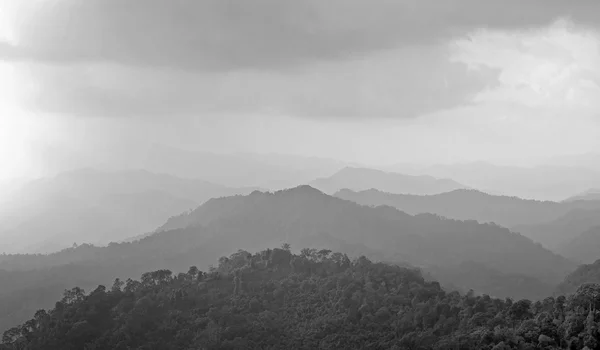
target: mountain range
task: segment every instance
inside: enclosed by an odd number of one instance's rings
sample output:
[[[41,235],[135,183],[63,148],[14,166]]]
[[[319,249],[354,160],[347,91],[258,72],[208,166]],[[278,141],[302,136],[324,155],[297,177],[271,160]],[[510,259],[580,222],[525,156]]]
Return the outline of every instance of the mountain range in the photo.
[[[330,194],[345,188],[357,191],[369,189],[376,187],[380,190],[392,193],[401,193],[422,195],[442,193],[459,189],[463,189],[468,187],[450,179],[438,179],[431,176],[413,176],[367,168],[345,167],[331,176],[314,180],[308,183],[313,187]]]
[[[232,154],[223,154],[185,150],[156,144],[148,153],[140,167],[156,173],[166,173],[185,178],[197,178],[231,187],[257,187],[274,190],[292,187],[307,183],[319,177],[328,176],[351,164],[331,159],[290,155],[238,153]]]
[[[413,215],[421,213],[433,213],[449,218],[461,220],[476,220],[481,223],[492,222],[511,229],[526,236],[550,249],[556,250],[559,244],[575,237],[589,228],[600,224],[600,201],[585,201],[559,202],[527,200],[516,197],[490,195],[476,190],[457,190],[441,194],[424,196],[386,193],[375,189],[358,192],[347,190],[338,191],[335,196],[361,204],[370,206],[389,205]]]
[[[143,170],[109,172],[92,169],[80,169],[59,174],[54,177],[31,181],[17,190],[0,210],[2,222],[0,235],[3,239],[0,248],[0,252],[53,252],[77,243],[107,244],[112,241],[119,241],[138,233],[150,232],[171,216],[196,207],[210,198],[252,192],[253,188],[231,188],[201,180],[180,178],[170,175],[153,173]]]
[[[577,162],[575,166],[548,164],[529,167],[506,166],[496,165],[484,162],[473,162],[469,163],[443,164],[428,166],[421,166],[401,164],[387,167],[386,170],[413,175],[426,175],[438,178],[450,178],[469,187],[493,194],[519,197],[529,199],[560,201],[592,188],[600,188],[600,170],[596,167],[587,167]]]
[[[63,290],[75,285],[88,289],[98,284],[108,284],[117,277],[123,279],[138,276],[145,271],[159,269],[184,270],[193,265],[205,269],[220,257],[242,249],[250,251],[289,243],[293,247],[303,247],[310,242],[314,247],[335,249],[356,256],[366,254],[378,260],[407,263],[451,280],[466,266],[487,273],[494,271],[489,282],[475,281],[478,275],[462,276],[456,281],[465,289],[476,283],[480,293],[490,293],[503,297],[513,295],[539,297],[539,286],[555,285],[577,267],[574,263],[545,249],[527,238],[497,225],[447,219],[433,214],[420,214],[413,216],[388,206],[373,208],[324,194],[316,189],[306,185],[273,193],[256,191],[246,195],[238,195],[211,199],[194,210],[172,217],[153,234],[134,242],[112,243],[105,247],[100,247],[84,244],[46,255],[0,255],[0,273],[3,283],[0,289],[0,327],[12,324],[59,297]],[[522,292],[525,286],[530,289],[527,293]]]

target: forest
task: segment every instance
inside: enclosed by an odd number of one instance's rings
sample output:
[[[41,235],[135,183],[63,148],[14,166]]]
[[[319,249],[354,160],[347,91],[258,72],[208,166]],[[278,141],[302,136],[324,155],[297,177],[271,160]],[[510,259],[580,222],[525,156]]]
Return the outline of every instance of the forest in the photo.
[[[600,284],[584,284],[568,296],[548,297],[539,301],[503,299],[445,290],[436,281],[426,281],[418,269],[372,261],[363,256],[353,259],[343,253],[305,248],[298,255],[291,252],[289,244],[253,253],[242,250],[219,260],[205,272],[192,265],[187,272],[176,273],[165,269],[144,273],[139,280],[117,280],[109,287],[101,285],[88,293],[78,287],[67,290],[51,310],[38,310],[31,319],[4,332],[0,349],[62,349],[66,350],[117,349],[413,349],[598,349],[598,323],[600,319]]]

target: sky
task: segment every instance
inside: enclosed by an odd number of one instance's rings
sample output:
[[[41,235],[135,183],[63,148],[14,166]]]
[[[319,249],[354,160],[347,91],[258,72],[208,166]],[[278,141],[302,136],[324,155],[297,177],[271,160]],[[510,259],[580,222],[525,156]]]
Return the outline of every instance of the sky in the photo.
[[[600,152],[600,16],[599,0],[564,1],[560,0],[327,0],[0,0],[0,180],[39,175],[75,167],[100,164],[122,166],[134,164],[151,144],[158,143],[189,149],[219,152],[271,152],[326,157],[369,164],[469,162],[482,160],[500,164],[527,165],[555,155]]]

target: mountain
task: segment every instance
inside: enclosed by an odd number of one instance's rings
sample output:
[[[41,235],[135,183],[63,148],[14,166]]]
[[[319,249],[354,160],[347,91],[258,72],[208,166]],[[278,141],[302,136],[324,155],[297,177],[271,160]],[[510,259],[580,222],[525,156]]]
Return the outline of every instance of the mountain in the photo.
[[[384,205],[389,205],[413,215],[427,212],[458,220],[476,220],[480,222],[494,222],[503,226],[509,227],[521,224],[544,222],[555,218],[565,213],[577,204],[570,206],[548,201],[525,200],[517,197],[499,196],[490,195],[477,190],[467,190],[461,189],[433,195],[413,195],[389,193],[373,189],[359,192],[344,189],[335,193],[336,197],[356,202],[360,204],[373,206]]]
[[[561,247],[575,238],[584,232],[595,226],[600,226],[600,209],[595,209],[575,208],[558,218],[550,221],[537,224],[523,225],[514,226],[512,229],[536,241],[542,242],[548,248],[559,253],[563,251]],[[576,206],[590,207],[589,203],[593,207],[600,202],[594,202],[579,201],[567,203],[569,207]],[[578,258],[573,261],[579,261]]]
[[[559,243],[595,225],[600,225],[600,201],[577,201],[562,203],[547,201],[527,200],[515,197],[490,195],[476,190],[457,190],[441,194],[422,196],[414,195],[392,194],[372,189],[366,191],[356,192],[345,189],[338,192],[334,196],[361,204],[370,206],[387,205],[395,207],[412,215],[429,212],[449,218],[460,220],[476,220],[482,223],[492,222],[512,229],[551,249],[555,249]]]
[[[461,188],[467,187],[449,179],[437,179],[430,176],[413,176],[386,172],[374,169],[350,167],[346,167],[330,177],[317,179],[309,183],[313,187],[330,194],[345,188],[359,191],[374,188],[384,191],[394,193],[421,194],[435,194],[450,191]]]
[[[403,171],[408,174],[415,175],[426,175],[438,178],[450,178],[471,188],[475,188],[488,193],[511,196],[517,196],[522,198],[544,200],[559,201],[591,188],[600,188],[600,169],[595,170],[582,167],[561,166],[553,165],[544,165],[532,167],[500,166],[484,162],[471,162],[473,163],[449,164],[442,164],[431,166],[426,166],[416,169],[411,169],[401,165],[389,167],[389,171]]]
[[[556,289],[555,294],[569,294],[574,292],[582,285],[592,283],[600,283],[600,258],[592,263],[580,265],[578,268],[566,276],[564,280],[558,285]]]
[[[565,202],[569,202],[582,200],[593,201],[600,201],[600,189],[591,189],[584,192],[574,196],[568,198],[563,201]]]
[[[519,273],[539,278],[544,281],[557,281],[575,267],[573,263],[548,251],[530,240],[505,228],[492,224],[480,224],[475,221],[460,221],[443,218],[433,214],[410,215],[388,206],[374,208],[360,205],[353,202],[329,196],[309,186],[301,186],[293,189],[271,193],[254,192],[247,196],[237,196],[210,200],[195,210],[170,219],[159,231],[193,227],[219,227],[219,231],[224,232],[233,240],[249,249],[258,245],[266,245],[283,242],[294,244],[294,240],[311,235],[324,233],[353,244],[361,244],[394,257],[396,261],[405,261],[418,266],[457,264],[466,261],[478,262],[504,273]]]
[[[99,284],[108,285],[116,278],[124,280],[137,276],[146,271],[161,269],[184,271],[192,265],[205,269],[220,257],[244,249],[251,251],[289,243],[296,249],[310,242],[314,248],[337,249],[353,257],[364,254],[381,261],[402,262],[427,270],[437,267],[459,266],[463,263],[471,262],[511,277],[503,280],[522,284],[517,275],[552,284],[562,281],[565,275],[575,269],[575,264],[545,249],[526,238],[496,225],[446,219],[432,214],[409,215],[391,207],[384,206],[372,208],[327,195],[309,186],[301,186],[289,190],[267,193],[255,191],[250,194],[211,199],[194,210],[169,219],[162,229],[138,241],[122,243],[112,243],[105,247],[81,245],[48,255],[0,255],[0,326],[22,321],[24,316],[46,307],[66,289],[76,285],[87,290]],[[486,282],[477,287],[493,287],[494,283]],[[507,284],[503,292],[510,292],[511,285]],[[469,285],[457,286],[469,290]]]
[[[349,164],[335,160],[312,157],[305,157],[292,155],[239,153],[233,154],[222,154],[184,150],[155,144],[143,162],[143,168],[160,173],[167,173],[186,178],[198,178],[232,187],[258,187],[273,190],[297,186],[308,182],[318,177],[327,176],[343,168]]]
[[[464,294],[444,290],[437,281],[427,281],[418,270],[391,264],[371,261],[364,257],[352,260],[337,251],[303,249],[299,255],[283,249],[267,249],[254,253],[242,250],[219,259],[217,264],[207,272],[193,266],[183,270],[146,270],[139,279],[115,280],[111,284],[95,286],[88,292],[76,285],[54,299],[53,308],[32,313],[20,324],[15,323],[4,332],[0,345],[1,350],[26,349],[277,349],[514,349],[557,349],[562,348],[595,349],[598,337],[595,311],[599,306],[600,285],[589,284],[579,287],[568,300],[563,296],[545,298],[541,301],[501,299],[469,292]]]
[[[597,171],[600,171],[600,153],[586,153],[584,154],[579,154],[565,155],[555,156],[548,159],[544,162],[547,165],[561,166],[568,167],[584,168]]]
[[[600,258],[600,223],[599,225],[591,228],[581,233],[572,239],[559,245],[556,251],[560,254],[574,261],[584,263],[592,263]],[[600,221],[599,217],[596,221]],[[595,213],[600,215],[600,212]]]
[[[481,294],[486,294],[493,297],[502,298],[510,297],[517,300],[521,299],[540,300],[549,295],[553,289],[554,285],[542,282],[536,278],[516,273],[507,274],[503,273],[479,263],[471,262],[463,262],[458,265],[452,266],[439,266],[431,267],[425,270],[432,278],[438,281],[444,286],[450,285],[459,286],[473,290]]]
[[[200,180],[185,179],[163,174],[157,174],[142,170],[113,172],[106,172],[93,169],[81,169],[62,173],[52,178],[45,178],[28,183],[11,196],[10,204],[0,208],[2,245],[0,251],[11,252],[50,252],[71,246],[74,242],[83,243],[106,244],[112,241],[118,241],[137,233],[143,233],[151,231],[171,216],[196,207],[210,198],[217,196],[226,196],[238,193],[249,193],[252,189],[234,189]]]

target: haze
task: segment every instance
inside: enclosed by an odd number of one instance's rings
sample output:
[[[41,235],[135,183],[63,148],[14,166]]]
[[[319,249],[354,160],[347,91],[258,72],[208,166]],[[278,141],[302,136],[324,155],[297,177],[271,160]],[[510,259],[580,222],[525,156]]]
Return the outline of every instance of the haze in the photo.
[[[262,0],[250,3],[239,1],[149,1],[1,0],[0,5],[0,160],[3,164],[1,178],[36,177],[85,166],[134,167],[154,142],[187,149],[225,153],[238,152],[291,154],[324,157],[379,166],[401,163],[427,164],[484,161],[498,164],[530,166],[558,155],[594,153],[600,150],[600,39],[594,1],[581,1],[572,6],[559,1],[504,2],[500,5],[472,0],[441,2],[435,1],[288,1]]]
[[[17,349],[496,349],[600,349],[600,36],[600,1],[589,0],[0,0],[0,333],[0,350]]]

